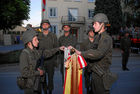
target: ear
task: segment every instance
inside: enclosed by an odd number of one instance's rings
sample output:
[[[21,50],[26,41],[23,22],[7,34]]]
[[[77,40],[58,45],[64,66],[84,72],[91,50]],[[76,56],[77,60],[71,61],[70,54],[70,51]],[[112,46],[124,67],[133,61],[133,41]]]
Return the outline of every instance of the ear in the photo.
[[[31,42],[28,42],[27,46],[28,44],[29,46],[32,45]]]

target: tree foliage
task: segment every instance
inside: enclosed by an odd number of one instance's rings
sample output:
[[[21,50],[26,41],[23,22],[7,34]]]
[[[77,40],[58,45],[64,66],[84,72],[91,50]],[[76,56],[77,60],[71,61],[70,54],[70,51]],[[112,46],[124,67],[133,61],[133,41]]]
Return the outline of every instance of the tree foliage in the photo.
[[[13,29],[14,27],[18,25],[22,25],[22,21],[25,20],[29,19],[29,13],[30,9],[29,11],[30,5],[30,0],[1,0],[0,3],[0,22],[1,22],[0,26],[0,30],[4,30],[4,31],[9,29]]]
[[[101,13],[101,12],[106,14],[108,17],[110,25],[111,23],[110,31],[113,35],[114,34],[118,33],[120,28],[122,24],[122,12],[121,7],[120,0],[96,0],[95,5],[96,5],[95,10],[95,15],[97,13]]]
[[[139,20],[140,19],[140,0],[125,0],[126,2],[124,2],[125,4],[124,10],[126,10],[125,12],[125,14],[127,14],[127,20],[126,20],[126,24],[128,26],[128,24],[132,24],[136,26],[140,26],[140,20]],[[127,9],[129,9],[129,11],[127,11]],[[132,10],[130,11],[130,10]]]

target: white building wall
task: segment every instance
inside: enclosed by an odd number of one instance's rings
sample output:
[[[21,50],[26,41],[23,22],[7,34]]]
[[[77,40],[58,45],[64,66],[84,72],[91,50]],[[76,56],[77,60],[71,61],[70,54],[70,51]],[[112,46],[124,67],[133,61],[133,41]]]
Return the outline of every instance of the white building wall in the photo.
[[[78,40],[80,41],[82,40],[82,36],[85,36],[81,34],[84,34],[84,30],[85,32],[88,28],[88,25],[91,24],[92,20],[93,19],[89,19],[88,16],[88,9],[94,9],[95,7],[95,2],[88,2],[88,0],[82,0],[78,1],[74,0],[46,0],[46,11],[44,13],[44,19],[49,19],[50,23],[54,25],[54,24],[57,25],[58,25],[58,35],[57,35],[58,37],[62,35],[63,33],[64,32],[60,32],[62,28],[61,20],[62,16],[68,16],[68,9],[70,8],[74,8],[78,9],[78,16],[82,16],[85,17],[86,20],[84,25],[81,25],[78,33],[79,34],[78,36]],[[57,8],[57,17],[50,17],[48,16],[49,10],[50,7],[54,7]],[[66,2],[66,1],[70,1],[71,2]]]

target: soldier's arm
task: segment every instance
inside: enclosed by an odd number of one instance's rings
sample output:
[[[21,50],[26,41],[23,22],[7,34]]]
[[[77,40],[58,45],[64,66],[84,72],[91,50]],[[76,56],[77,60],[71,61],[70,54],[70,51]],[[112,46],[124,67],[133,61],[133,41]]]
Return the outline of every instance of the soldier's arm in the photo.
[[[39,75],[40,74],[39,71],[33,70],[30,71],[29,61],[29,57],[27,53],[23,51],[20,56],[20,65],[19,63],[21,75],[24,77],[29,77],[35,75]]]
[[[61,46],[62,46],[61,43],[61,36],[58,40],[58,45]]]
[[[55,34],[54,37],[54,45],[53,43],[54,47],[54,48],[58,47],[58,40]]]
[[[99,43],[98,48],[94,50],[92,49],[89,50],[81,53],[83,57],[96,60],[100,59],[105,56],[107,52],[111,49],[112,49],[112,42],[110,38],[106,38],[108,39],[103,39],[105,40],[101,41],[101,43]]]
[[[52,56],[58,51],[60,50],[59,46],[58,48],[54,48],[50,50],[44,50],[43,54],[44,58],[48,58]],[[41,54],[41,51],[38,52]]]

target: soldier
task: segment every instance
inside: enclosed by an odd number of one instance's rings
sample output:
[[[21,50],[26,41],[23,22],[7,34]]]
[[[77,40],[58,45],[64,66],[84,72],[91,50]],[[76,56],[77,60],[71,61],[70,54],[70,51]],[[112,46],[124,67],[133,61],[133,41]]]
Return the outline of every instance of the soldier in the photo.
[[[128,60],[130,52],[131,42],[130,38],[129,37],[129,32],[126,31],[124,36],[121,40],[120,44],[122,55],[122,70],[124,70],[125,72],[125,70],[129,71],[129,69],[127,67]]]
[[[21,52],[20,59],[20,70],[22,77],[26,78],[27,80],[26,88],[24,90],[24,94],[41,94],[41,88],[37,91],[34,91],[35,81],[35,77],[40,76],[42,76],[44,73],[44,71],[37,66],[37,60],[39,59],[42,53],[42,51],[40,50],[36,50],[36,46],[37,47],[39,42],[38,40],[36,31],[35,31],[32,29],[27,29],[29,30],[25,31],[22,37],[22,40],[25,46],[25,49]],[[51,56],[61,49],[61,50],[65,47],[61,47],[59,48],[55,48],[49,51],[48,50],[44,50],[43,56],[46,58],[47,58]],[[40,87],[42,86],[38,86]],[[36,68],[37,67],[37,70]]]
[[[70,35],[71,26],[69,24],[65,24],[62,26],[63,32],[64,30],[64,35],[61,36],[58,41],[59,42],[59,46],[63,46],[62,45],[66,47],[70,46],[71,45],[74,47],[76,47],[76,43],[77,43],[76,37],[71,34]],[[61,57],[59,59],[60,63],[60,67],[61,65],[60,70],[62,74],[62,84],[63,86],[64,78],[64,52],[61,51],[59,56]]]
[[[95,63],[94,64],[92,67],[92,90],[94,94],[109,94],[109,89],[112,83],[108,82],[104,82],[107,81],[111,81],[107,79],[109,78],[107,78],[103,80],[104,75],[108,72],[112,61],[112,38],[107,34],[106,29],[106,24],[110,22],[109,21],[107,17],[104,13],[100,13],[96,14],[93,18],[93,25],[95,32],[98,32],[98,35],[95,36],[94,45],[94,49],[90,49],[86,51],[82,52],[75,49],[76,53],[83,56],[84,57],[95,61],[91,63]],[[72,48],[71,46],[68,48]],[[109,88],[108,86],[109,83]]]
[[[50,50],[57,47],[58,45],[58,43],[57,38],[55,34],[51,32],[50,31],[51,24],[50,24],[49,20],[45,19],[43,20],[42,21],[40,26],[42,30],[42,34],[41,32],[38,37],[39,37],[39,49],[48,50]],[[56,60],[56,56],[56,55],[49,58],[44,60],[44,65],[47,77],[46,75],[47,78],[48,76],[48,84],[47,86],[49,91],[49,94],[52,94],[52,91],[54,87],[53,83],[54,71]],[[46,84],[47,84],[45,80],[45,82],[43,86],[45,87],[44,90],[46,93]]]
[[[94,40],[94,34],[95,36],[94,30],[92,27],[90,30],[89,28],[87,35],[88,33],[88,38],[83,42],[82,43],[80,46],[80,50],[82,51],[86,51],[90,49],[94,49],[94,42],[93,44]],[[90,81],[91,77],[91,69],[93,60],[87,59],[86,60],[87,64],[87,68],[86,66],[84,73],[85,79],[85,86],[87,90],[87,94],[91,94],[91,87],[92,89],[91,84],[91,79]]]

